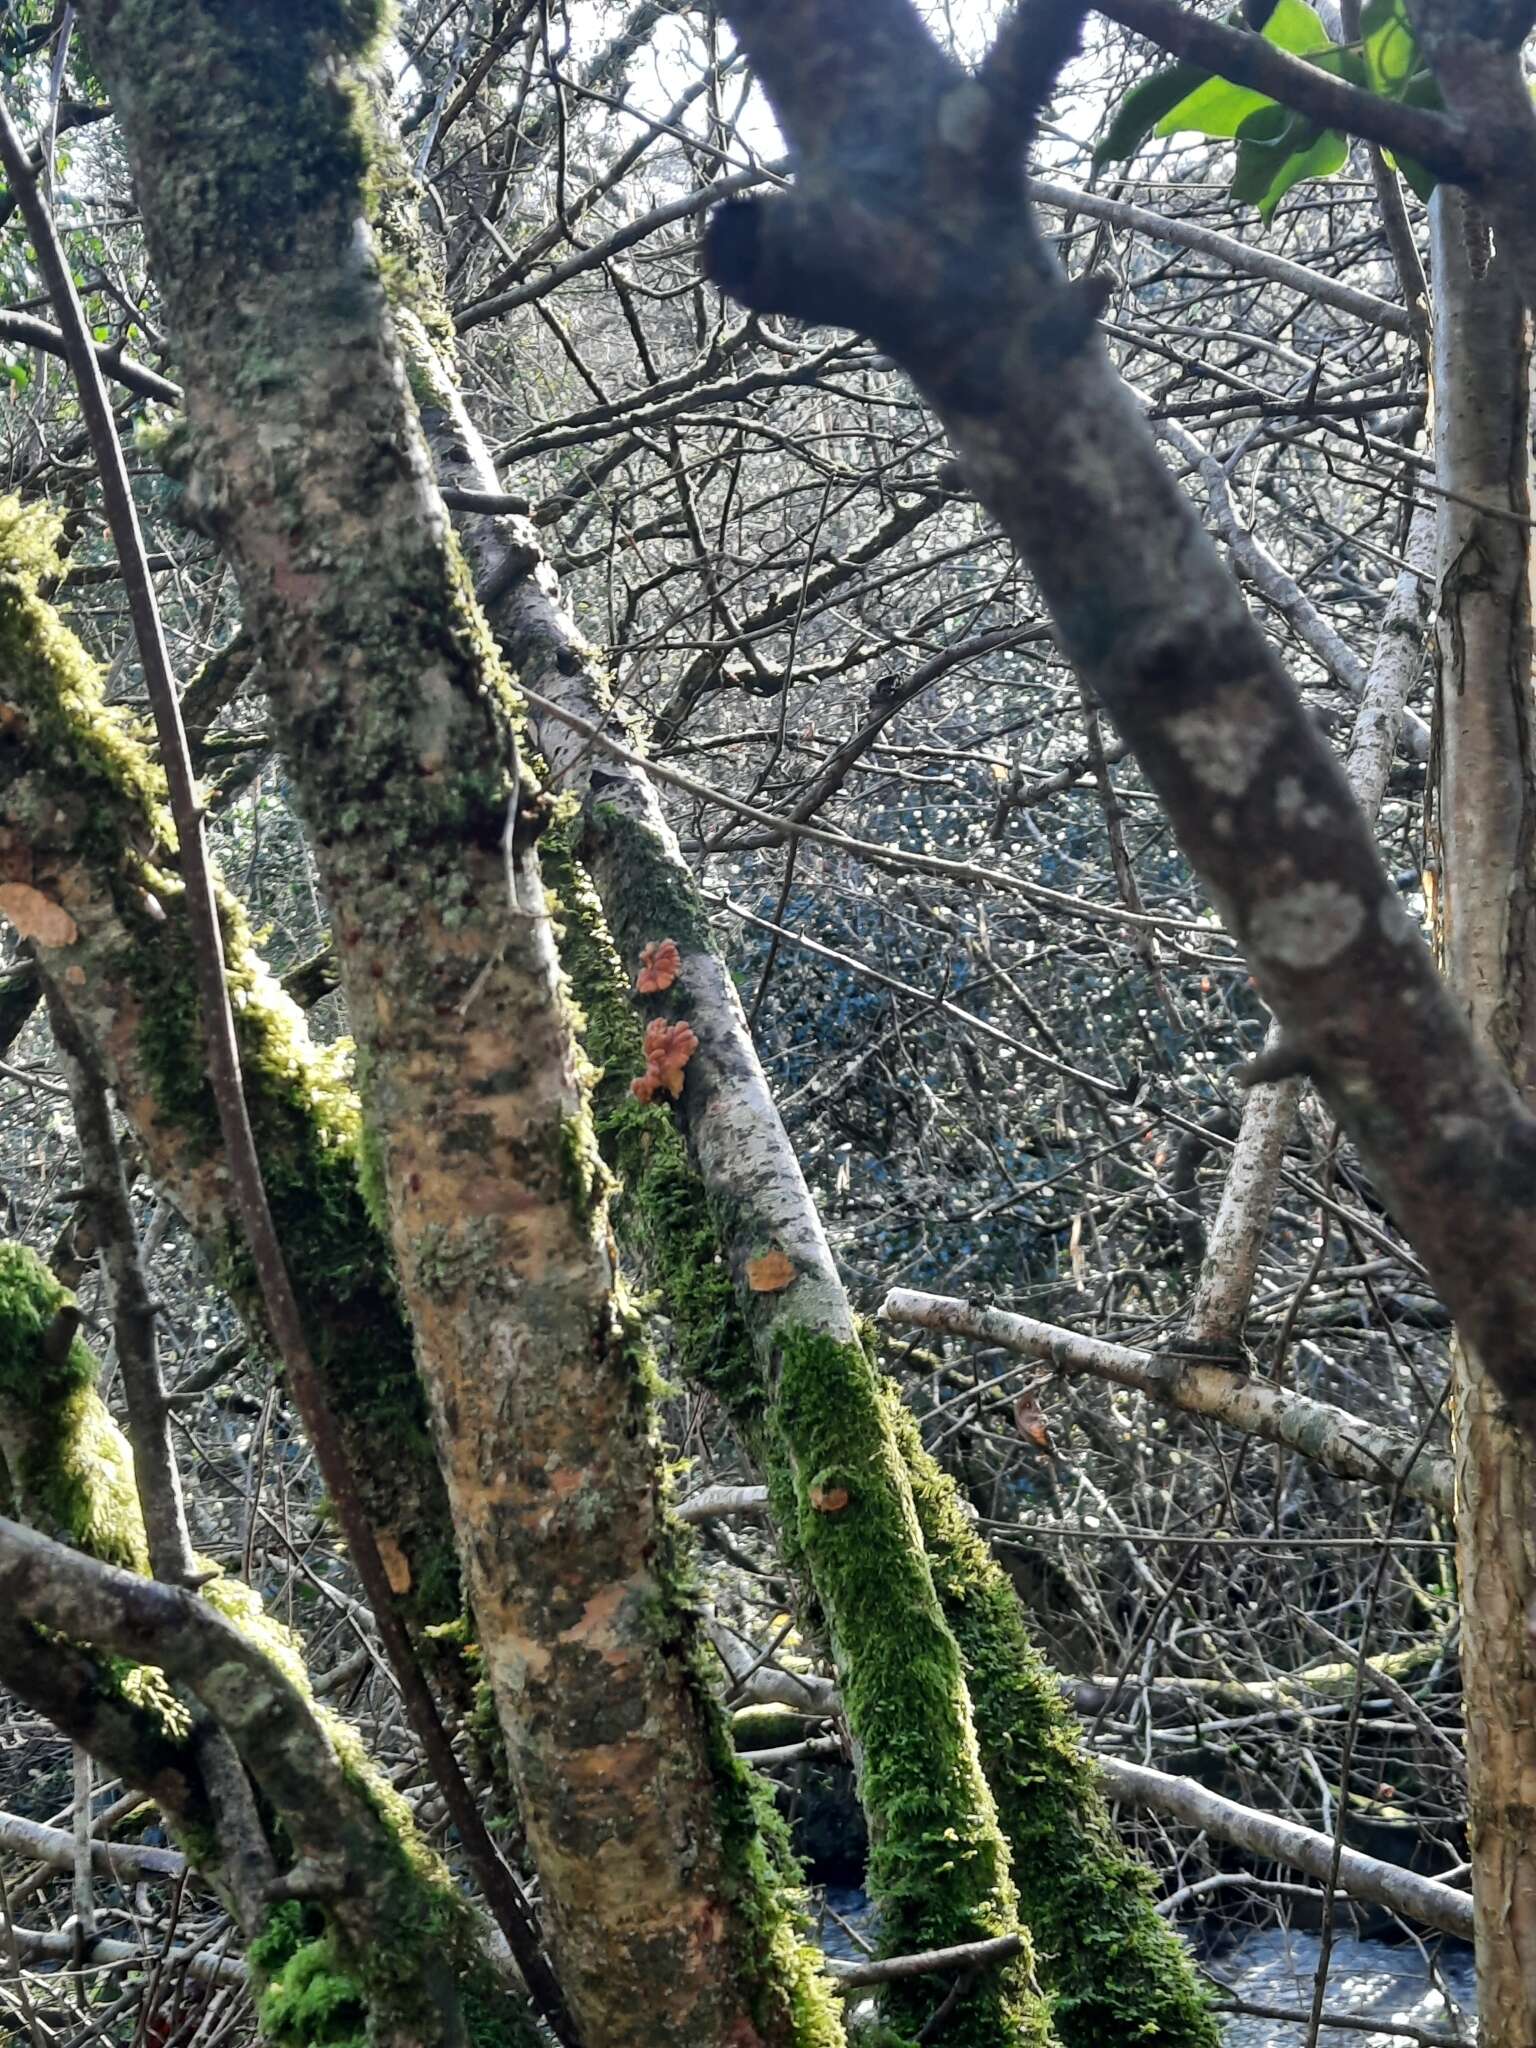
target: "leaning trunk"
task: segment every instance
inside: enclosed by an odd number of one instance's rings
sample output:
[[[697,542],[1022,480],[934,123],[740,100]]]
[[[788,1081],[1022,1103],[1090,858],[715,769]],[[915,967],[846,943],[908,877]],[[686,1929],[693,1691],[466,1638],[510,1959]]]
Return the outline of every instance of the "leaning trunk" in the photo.
[[[189,371],[190,493],[229,550],[331,909],[359,1058],[372,1186],[391,1228],[486,1664],[541,1884],[554,1957],[578,2029],[593,2043],[733,2048],[830,2040],[833,2018],[792,1935],[754,1824],[753,1798],[700,1671],[698,1636],[665,1507],[644,1356],[615,1299],[603,1191],[533,849],[545,805],[516,760],[513,699],[467,592],[394,345],[365,205],[371,146],[356,66],[367,56],[368,9],[320,10],[99,1],[82,9],[128,145],[153,258]]]

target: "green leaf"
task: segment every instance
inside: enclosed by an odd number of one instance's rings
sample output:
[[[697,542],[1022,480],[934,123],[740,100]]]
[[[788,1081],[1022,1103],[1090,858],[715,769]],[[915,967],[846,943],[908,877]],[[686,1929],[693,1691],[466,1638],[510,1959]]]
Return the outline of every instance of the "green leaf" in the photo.
[[[1423,67],[1412,28],[1407,18],[1404,0],[1366,0],[1361,16],[1361,40],[1371,88],[1386,97],[1399,98],[1408,84]]]
[[[1215,138],[1234,137],[1243,121],[1255,113],[1275,107],[1276,103],[1270,98],[1253,90],[1219,78],[1210,78],[1208,82],[1186,97],[1158,122],[1154,132],[1160,137],[1188,131]]]
[[[1245,119],[1276,105],[1270,96],[1214,76],[1163,115],[1154,131],[1159,136],[1188,131],[1224,138],[1236,136]],[[1296,56],[1314,55],[1334,47],[1316,12],[1303,0],[1278,0],[1262,32],[1264,40]]]
[[[1162,117],[1211,77],[1208,71],[1199,66],[1182,61],[1148,76],[1125,95],[1094,152],[1093,163],[1097,169],[1107,162],[1130,158],[1142,147]]]
[[[1295,153],[1281,166],[1264,198],[1258,202],[1258,211],[1267,224],[1280,201],[1295,184],[1306,178],[1326,179],[1333,176],[1347,164],[1349,152],[1348,138],[1339,130],[1323,130],[1308,148]]]
[[[1232,197],[1240,203],[1255,205],[1266,223],[1286,193],[1303,178],[1333,176],[1348,160],[1348,139],[1338,131],[1318,129],[1316,125],[1292,111],[1273,106],[1249,116],[1238,139],[1237,162],[1231,188]]]
[[[1395,157],[1392,153],[1383,151],[1386,161],[1397,169],[1414,194],[1426,204],[1436,188],[1438,181],[1435,175],[1416,159],[1404,157]]]

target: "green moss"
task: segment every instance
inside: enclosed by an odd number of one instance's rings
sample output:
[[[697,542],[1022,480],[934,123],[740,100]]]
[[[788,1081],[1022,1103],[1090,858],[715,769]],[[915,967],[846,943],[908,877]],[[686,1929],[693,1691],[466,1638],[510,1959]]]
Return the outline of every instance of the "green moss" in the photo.
[[[808,1942],[803,1880],[784,1822],[774,1806],[771,1790],[738,1756],[698,1621],[700,1590],[691,1535],[674,1522],[666,1522],[654,1568],[661,1593],[654,1606],[658,1648],[666,1652],[670,1668],[683,1670],[697,1720],[704,1727],[722,1852],[722,1892],[734,1938],[738,1979],[747,1989],[752,2016],[765,2039],[794,2043],[794,2048],[843,2048],[843,2028],[834,1989],[822,1970],[820,1955]]]
[[[662,1103],[638,1104],[628,1083],[643,1068],[641,1022],[588,880],[572,852],[578,822],[566,813],[542,844],[545,871],[558,893],[561,959],[585,1017],[584,1047],[599,1069],[592,1105],[603,1156],[617,1179],[615,1226],[673,1327],[673,1352],[683,1373],[720,1393],[734,1422],[766,1464],[788,1562],[806,1570],[848,1636],[848,1714],[863,1755],[862,1790],[874,1842],[870,1882],[892,1950],[940,1946],[1014,1928],[1007,1859],[971,1740],[958,1654],[938,1612],[899,1470],[892,1464],[872,1367],[861,1350],[806,1336],[785,1339],[771,1423],[763,1374],[719,1248],[719,1230],[671,1113]],[[1043,2043],[1051,2038],[1044,2008],[1032,1991],[1027,1958],[982,1980],[960,2009],[968,2041]],[[696,937],[697,900],[667,879],[645,925],[652,936]],[[888,2003],[918,2029],[935,2003],[931,1985],[898,1990]],[[811,1506],[812,1489],[847,1483],[853,1502],[841,1517],[824,1515]],[[925,1745],[934,1725],[955,1730],[955,1754],[934,1758]]]
[[[585,1107],[580,1114],[563,1120],[560,1131],[561,1185],[573,1210],[581,1221],[590,1222],[602,1209],[611,1189],[612,1181],[601,1155],[591,1115]]]
[[[209,263],[224,268],[230,246],[279,252],[291,246],[294,217],[345,198],[367,176],[371,125],[366,107],[350,76],[351,65],[366,65],[385,33],[389,10],[377,0],[270,0],[260,8],[236,4],[166,6],[163,0],[123,0],[94,30],[91,43],[104,75],[120,88],[122,75],[111,59],[118,38],[135,38],[166,54],[156,68],[154,90],[159,118],[189,135],[207,136],[224,95],[238,93],[237,146],[197,150],[196,185],[208,211],[190,205],[178,229]]]
[[[881,1906],[882,1940],[889,1953],[922,1950],[1014,1931],[1016,1900],[998,1814],[980,1766],[958,1647],[939,1609],[875,1370],[861,1346],[782,1326],[776,1334],[779,1369],[773,1428],[793,1454],[790,1486],[780,1488],[795,1546],[805,1560],[837,1638],[846,1714],[861,1755],[861,1794],[872,1835],[868,1887]],[[957,2010],[957,2041],[1051,2042],[1049,2010],[1035,1990],[1027,1942],[1020,1960],[984,1975]],[[919,2031],[935,2003],[930,1986],[893,1986],[882,2004],[891,2023]],[[838,1491],[820,1492],[819,1475],[831,1475]]]
[[[736,1709],[731,1716],[732,1740],[738,1751],[747,1752],[786,1746],[802,1741],[807,1733],[806,1716],[786,1707],[768,1704],[754,1704]]]
[[[343,1965],[336,1938],[317,1909],[289,1901],[275,1906],[264,1929],[249,1945],[248,1958],[261,1986],[256,2006],[264,2037],[279,2048],[365,2048],[367,2011],[361,1984]]]
[[[500,2048],[534,2048],[539,2037],[522,2001],[503,1986],[485,1957],[481,1922],[442,1861],[419,1836],[408,1804],[380,1777],[353,1727],[325,1708],[317,1708],[350,1786],[374,1813],[385,1848],[366,1873],[371,1898],[378,1903],[390,1931],[357,1956],[324,1904],[286,1902],[276,1907],[249,1952],[262,1983],[258,2007],[265,2033],[280,2048],[346,2048],[363,2037],[369,2013],[416,2027],[422,2040],[453,2039],[432,1992],[447,1972],[471,2043]],[[263,1610],[259,1596],[239,1581],[220,1577],[205,1589],[204,1597],[252,1639],[308,1699],[310,1691],[298,1640]]]
[[[149,1571],[148,1553],[129,1446],[94,1388],[78,1388],[52,1411],[49,1432],[30,1447],[17,1478],[23,1497],[31,1500],[33,1518],[101,1561],[140,1572]]]
[[[96,1391],[98,1362],[78,1334],[64,1348],[49,1339],[60,1315],[73,1310],[74,1299],[30,1247],[0,1242],[0,1442],[6,1443],[11,1482],[23,1512],[36,1526],[105,1562],[147,1574],[148,1552],[129,1445]]]
[[[61,791],[68,792],[73,833],[82,858],[121,861],[122,845],[114,823],[126,805],[144,816],[160,839],[169,833],[163,777],[145,743],[144,730],[104,702],[100,668],[37,593],[39,582],[59,574],[62,520],[47,508],[0,498],[0,701],[13,705],[24,720],[28,751],[48,764]]]
[[[1106,2042],[1157,2044],[1157,2048],[1219,2048],[1222,2033],[1182,1942],[1153,1909],[1150,1873],[1121,1847],[1055,1674],[1029,1639],[1014,1589],[966,1515],[953,1484],[924,1449],[915,1421],[889,1387],[883,1396],[907,1469],[938,1596],[963,1656],[982,1759],[1012,1852],[1021,1916],[1032,1932],[1040,1977],[1053,1999],[1054,2023],[1063,2048],[1102,2048]]]
[[[221,891],[219,905],[229,987],[246,1093],[271,1210],[305,1320],[314,1360],[347,1438],[354,1472],[376,1525],[409,1535],[413,1580],[404,1598],[407,1615],[421,1624],[441,1620],[459,1609],[457,1562],[411,1336],[397,1292],[390,1248],[370,1210],[368,1169],[378,1174],[351,1083],[349,1042],[317,1050],[301,1013],[255,952],[241,909]],[[177,892],[165,892],[167,915],[156,945],[139,948],[126,967],[142,1007],[140,1050],[162,1112],[176,1121],[195,1150],[214,1158],[223,1151],[217,1109],[209,1083],[190,929]],[[260,1295],[243,1240],[231,1234],[219,1250],[220,1277],[248,1320],[261,1324]]]
[[[366,190],[367,211],[374,230],[386,294],[399,312],[417,316],[435,348],[451,363],[456,348],[456,331],[444,297],[438,266],[422,226],[422,189],[391,126],[375,123]],[[416,350],[405,347],[406,368],[419,404],[433,402],[430,388],[420,388],[421,368]]]
[[[258,956],[239,906],[221,890],[218,897],[229,989],[251,1118],[273,1215],[305,1317],[312,1353],[342,1427],[368,1511],[378,1527],[407,1539],[413,1578],[404,1605],[413,1622],[440,1621],[458,1612],[457,1566],[445,1492],[430,1442],[426,1406],[387,1242],[370,1215],[360,1174],[370,1157],[348,1071],[349,1047],[314,1048],[304,1018]],[[34,589],[55,564],[56,521],[0,503],[0,700],[12,705],[17,747],[0,761],[13,828],[60,846],[88,873],[93,922],[91,980],[127,986],[140,1009],[136,1114],[177,1130],[169,1145],[189,1172],[222,1161],[222,1137],[207,1064],[190,921],[182,884],[170,871],[174,838],[162,801],[162,779],[138,730],[103,701],[100,672]],[[261,1327],[260,1298],[243,1244],[231,1233],[209,1248],[246,1321]]]

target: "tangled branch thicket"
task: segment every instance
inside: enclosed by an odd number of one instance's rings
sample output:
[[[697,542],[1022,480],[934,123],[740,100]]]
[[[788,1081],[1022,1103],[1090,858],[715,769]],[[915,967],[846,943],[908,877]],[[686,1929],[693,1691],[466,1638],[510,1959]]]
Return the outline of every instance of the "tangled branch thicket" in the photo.
[[[957,1480],[1097,1753],[1172,1773],[1421,1873],[1457,1881],[1467,1852],[1446,1415],[1449,1321],[1327,1112],[1304,1097],[1264,1237],[1240,1351],[1215,1362],[1318,1405],[1318,1440],[1232,1427],[1233,1408],[1157,1397],[1103,1372],[878,1312],[893,1288],[967,1300],[1143,1354],[1171,1392],[1245,1097],[1233,1071],[1263,1049],[1269,1017],[1126,750],[1058,652],[1028,574],[963,488],[932,415],[868,341],[737,308],[702,278],[699,238],[713,204],[782,180],[782,145],[724,24],[709,7],[406,2],[381,53],[381,83],[423,193],[419,223],[453,323],[461,386],[506,492],[521,498],[682,842],[848,1290],[930,1452]],[[1227,197],[1220,149],[1177,137],[1095,172],[1092,142],[1147,55],[1096,16],[1042,126],[1036,193],[1066,269],[1109,280],[1102,323],[1113,353],[1325,732],[1346,748],[1393,607],[1427,578],[1409,529],[1432,501],[1426,368],[1364,147],[1333,182],[1296,186],[1267,226]],[[148,400],[127,361],[179,383],[120,143],[83,54],[55,49],[56,14],[29,5],[0,25],[15,117],[47,140],[45,182],[136,450],[135,485],[225,885],[322,1046],[346,1036],[327,919],[227,567],[175,465],[176,406]],[[284,1385],[127,1129],[125,1154],[194,1548],[296,1634],[317,1695],[354,1729],[427,1840],[458,1864],[441,1790],[425,1770]],[[78,1762],[66,1737],[13,1701],[0,1732],[0,2028],[38,2047],[97,2039],[187,2048],[249,2037],[253,2007],[226,1912],[182,1875],[152,1809]],[[756,1750],[819,1880],[857,1884],[864,1849],[819,1612],[758,1511],[758,1455],[732,1425],[707,1371],[685,1378],[666,1273],[633,1272],[636,1305],[667,1379],[664,1424],[699,1535],[703,1599],[743,1749]],[[67,556],[47,596],[104,670],[109,702],[142,716],[144,692],[74,393],[46,335],[28,245],[11,210],[1,237],[4,488],[64,513]],[[121,1409],[99,1235],[30,944],[12,935],[0,990],[0,1172],[6,1237],[31,1246],[78,1299],[109,1409]],[[1373,1929],[1400,1922],[1211,1829],[1127,1800],[1117,1816],[1208,1953],[1235,1927],[1352,1911]],[[1376,829],[1410,914],[1428,921],[1434,880],[1426,774],[1433,685],[1418,617],[1403,739],[1386,775]],[[1355,1419],[1425,1457],[1426,1481],[1349,1476],[1317,1447]],[[507,1852],[522,1848],[475,1670],[456,1676],[460,1750],[497,1797]],[[996,24],[984,7],[926,12],[971,56]],[[99,1849],[88,1877],[77,1845],[88,1804]],[[0,1368],[0,1449],[17,1443]]]

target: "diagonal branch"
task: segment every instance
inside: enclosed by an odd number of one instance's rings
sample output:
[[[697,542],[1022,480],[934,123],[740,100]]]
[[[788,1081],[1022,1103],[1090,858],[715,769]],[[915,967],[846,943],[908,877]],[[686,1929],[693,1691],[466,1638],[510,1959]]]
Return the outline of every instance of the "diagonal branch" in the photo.
[[[1368,1422],[1335,1405],[1286,1389],[1196,1355],[1145,1351],[1095,1338],[999,1309],[906,1289],[891,1290],[880,1311],[884,1321],[901,1328],[918,1328],[992,1344],[1067,1372],[1088,1374],[1141,1393],[1169,1407],[1220,1422],[1296,1452],[1339,1477],[1400,1485],[1403,1493],[1449,1511],[1453,1499],[1454,1476],[1450,1460],[1422,1449],[1405,1436]]]
[[[1312,1072],[1458,1322],[1484,1357],[1522,1426],[1536,1437],[1536,1121],[1473,1040],[1386,872],[1336,756],[1317,731],[1111,365],[1094,328],[1099,288],[1064,276],[1030,216],[1022,169],[1006,194],[972,152],[990,129],[986,88],[943,56],[905,0],[879,0],[855,13],[824,0],[733,0],[727,10],[800,157],[796,188],[786,200],[725,207],[710,225],[705,258],[714,278],[749,306],[864,330],[907,369],[943,423],[968,481],[1020,550],[1052,615],[1061,645],[1133,748],[1187,855],[1241,946],[1290,1046]]]
[[[1439,179],[1474,187],[1499,170],[1499,160],[1474,130],[1441,112],[1413,107],[1361,89],[1251,33],[1232,28],[1166,0],[1095,0],[1097,11],[1141,35],[1175,57],[1201,65],[1225,79],[1264,94],[1327,128],[1338,129],[1425,164]]]

